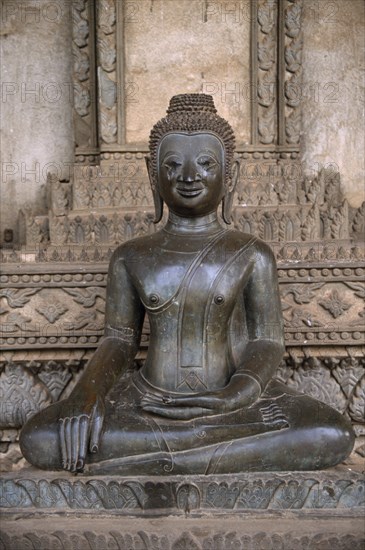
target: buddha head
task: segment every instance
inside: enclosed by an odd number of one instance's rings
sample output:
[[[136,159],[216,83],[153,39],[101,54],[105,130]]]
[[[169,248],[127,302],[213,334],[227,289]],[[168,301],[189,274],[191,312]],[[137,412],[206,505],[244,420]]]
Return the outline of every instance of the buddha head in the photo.
[[[204,94],[183,94],[172,97],[166,117],[157,122],[150,132],[150,156],[146,160],[156,209],[155,222],[160,221],[163,213],[163,203],[178,214],[193,217],[208,214],[216,209],[221,201],[223,218],[226,223],[230,223],[230,212],[232,205],[234,189],[238,178],[238,163],[233,160],[235,139],[231,126],[222,118],[218,116],[212,97]]]

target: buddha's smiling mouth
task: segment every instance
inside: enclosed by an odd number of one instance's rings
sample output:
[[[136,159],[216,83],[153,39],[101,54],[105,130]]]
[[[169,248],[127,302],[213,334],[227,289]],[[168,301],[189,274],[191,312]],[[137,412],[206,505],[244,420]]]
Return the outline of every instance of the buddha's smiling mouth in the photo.
[[[199,195],[203,192],[204,188],[205,187],[187,187],[177,186],[176,189],[179,194],[180,195],[184,197],[195,197]]]

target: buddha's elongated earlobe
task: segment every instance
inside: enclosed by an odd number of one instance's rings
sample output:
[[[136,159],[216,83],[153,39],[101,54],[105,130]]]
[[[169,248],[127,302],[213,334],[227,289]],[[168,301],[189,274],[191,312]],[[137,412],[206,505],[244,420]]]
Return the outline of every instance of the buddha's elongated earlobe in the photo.
[[[233,200],[235,191],[239,176],[239,161],[237,160],[233,162],[231,172],[231,178],[228,186],[227,184],[225,195],[222,200],[222,216],[225,223],[231,224],[231,212],[233,204]]]
[[[155,219],[153,220],[156,224],[162,219],[163,211],[163,201],[157,187],[156,181],[155,181],[150,157],[146,155],[145,159],[151,187],[154,202],[155,210]]]

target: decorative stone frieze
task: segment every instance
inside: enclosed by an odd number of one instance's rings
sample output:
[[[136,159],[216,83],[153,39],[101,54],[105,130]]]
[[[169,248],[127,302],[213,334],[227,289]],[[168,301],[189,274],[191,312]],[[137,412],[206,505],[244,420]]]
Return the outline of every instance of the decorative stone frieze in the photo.
[[[2,479],[0,503],[3,513],[0,543],[7,550],[22,548],[33,548],[38,550],[78,548],[97,550],[104,549],[227,550],[288,549],[359,550],[363,548],[364,537],[363,528],[364,481],[358,469],[339,468],[322,472],[309,472],[254,474],[242,474],[238,476],[190,476],[139,478],[77,477],[64,473],[39,473],[32,469],[19,473],[5,474]]]
[[[242,474],[238,476],[186,476],[163,478],[117,478],[77,478],[55,473],[41,478],[34,470],[30,478],[26,473],[5,475],[0,482],[1,491],[0,508],[23,510],[29,509],[88,510],[118,510],[119,514],[138,516],[149,511],[161,511],[193,513],[195,509],[198,513],[241,512],[251,510],[308,510],[319,509],[336,510],[361,507],[364,503],[364,480],[360,473],[355,472],[351,475],[345,472],[337,472],[331,469],[331,476],[328,472],[282,473]]]
[[[138,533],[113,530],[108,533],[98,533],[90,529],[84,532],[61,530],[52,533],[48,533],[40,529],[35,532],[9,535],[4,532],[0,532],[0,541],[7,550],[17,550],[21,548],[33,548],[39,550],[46,550],[53,548],[60,550],[71,548],[71,543],[78,548],[89,550],[95,550],[99,548],[127,548],[131,550],[138,550],[142,548],[164,548],[164,550],[213,550],[217,549],[226,550],[233,548],[240,550],[253,550],[257,548],[266,548],[272,550],[276,548],[295,548],[299,550],[316,547],[325,550],[363,550],[363,541],[358,536],[351,533],[344,534],[334,533],[321,533],[297,536],[288,533],[284,535],[279,533],[259,532],[255,534],[242,535],[235,532],[215,531],[211,532],[205,537],[198,534],[184,531],[181,535],[158,535],[152,530],[147,532],[139,529]]]

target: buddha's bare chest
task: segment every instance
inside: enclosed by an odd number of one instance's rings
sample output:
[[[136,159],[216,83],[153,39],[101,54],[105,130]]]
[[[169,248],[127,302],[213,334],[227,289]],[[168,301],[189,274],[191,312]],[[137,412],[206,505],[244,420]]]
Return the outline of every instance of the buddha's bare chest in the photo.
[[[218,304],[227,306],[236,298],[238,290],[242,288],[243,279],[247,279],[245,273],[250,271],[251,262],[247,261],[238,262],[236,266],[230,260],[229,254],[214,256],[214,255],[202,257],[195,251],[189,252],[181,251],[175,252],[161,249],[135,268],[132,275],[134,284],[142,301],[148,310],[158,309],[169,302],[174,301],[176,305],[186,298],[187,294],[193,300],[201,301],[201,294],[208,296]]]

